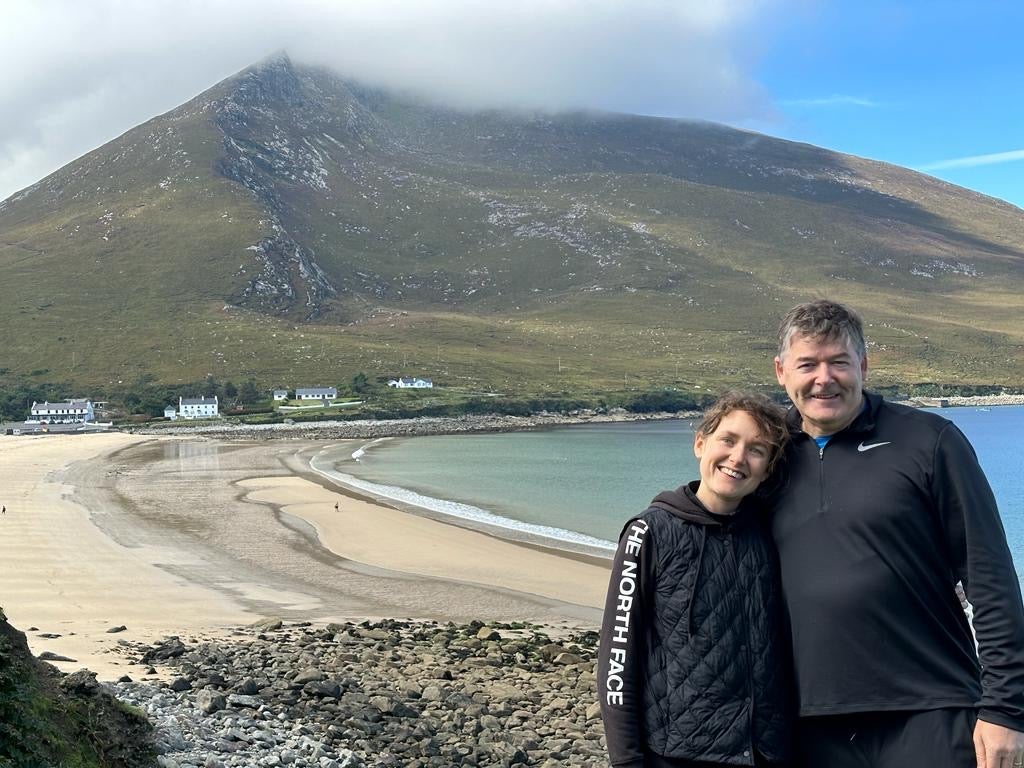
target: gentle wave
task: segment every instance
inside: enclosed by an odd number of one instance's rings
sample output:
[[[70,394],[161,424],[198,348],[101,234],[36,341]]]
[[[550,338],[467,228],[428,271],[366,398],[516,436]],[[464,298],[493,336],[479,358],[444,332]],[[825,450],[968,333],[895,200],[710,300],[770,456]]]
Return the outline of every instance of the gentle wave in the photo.
[[[555,527],[525,522],[501,516],[477,507],[459,502],[427,496],[405,488],[371,482],[338,471],[332,467],[317,466],[320,453],[310,459],[311,469],[321,475],[371,495],[400,502],[428,510],[441,515],[482,524],[551,541],[553,546],[568,544],[605,551],[614,551],[616,543],[585,534]],[[351,456],[358,460],[356,454],[363,455],[377,440],[360,448]]]

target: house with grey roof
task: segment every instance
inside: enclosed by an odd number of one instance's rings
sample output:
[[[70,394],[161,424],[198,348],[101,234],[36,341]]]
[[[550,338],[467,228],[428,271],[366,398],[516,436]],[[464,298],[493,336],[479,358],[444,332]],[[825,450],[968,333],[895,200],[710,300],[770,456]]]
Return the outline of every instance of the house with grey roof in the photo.
[[[67,401],[51,403],[45,401],[41,404],[34,401],[30,409],[30,414],[26,424],[58,424],[87,423],[95,421],[95,415],[92,401],[87,399],[72,399]]]
[[[296,388],[296,399],[301,400],[334,400],[338,397],[337,389],[333,387],[314,387],[310,388]]]
[[[219,417],[219,405],[217,396],[209,397],[204,396],[197,398],[187,398],[179,397],[179,403],[178,414],[180,418],[188,420],[215,418]]]

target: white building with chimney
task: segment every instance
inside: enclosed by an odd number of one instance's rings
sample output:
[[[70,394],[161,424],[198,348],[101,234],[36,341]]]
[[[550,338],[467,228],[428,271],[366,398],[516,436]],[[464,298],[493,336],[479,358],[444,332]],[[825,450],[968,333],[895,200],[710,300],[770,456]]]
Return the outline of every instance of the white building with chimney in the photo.
[[[179,406],[178,410],[179,418],[187,420],[217,418],[219,414],[218,398],[215,396],[208,398],[204,396],[199,398],[187,398],[179,397]]]
[[[30,415],[25,423],[65,424],[70,423],[87,423],[96,421],[92,401],[87,399],[73,399],[68,401],[52,403],[45,401],[41,404],[34,401],[30,409]]]

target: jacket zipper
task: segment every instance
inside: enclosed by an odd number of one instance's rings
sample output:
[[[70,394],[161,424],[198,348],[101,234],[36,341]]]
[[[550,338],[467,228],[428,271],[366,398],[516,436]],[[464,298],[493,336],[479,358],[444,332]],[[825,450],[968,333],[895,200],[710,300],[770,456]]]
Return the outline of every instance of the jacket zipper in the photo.
[[[823,463],[824,451],[827,446],[827,443],[818,449],[819,465],[819,511],[823,514],[826,512],[825,491],[824,464]]]

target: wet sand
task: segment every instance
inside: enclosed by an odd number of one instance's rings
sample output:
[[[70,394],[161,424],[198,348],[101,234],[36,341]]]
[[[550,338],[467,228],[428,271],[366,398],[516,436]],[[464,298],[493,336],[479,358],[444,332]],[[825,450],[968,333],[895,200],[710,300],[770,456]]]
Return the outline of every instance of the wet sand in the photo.
[[[570,626],[594,626],[598,621],[609,569],[606,562],[523,545],[385,507],[334,486],[308,471],[307,455],[325,444],[300,442],[248,443],[106,434],[35,437],[0,437],[0,473],[7,512],[0,520],[1,604],[13,624],[27,633],[34,652],[48,650],[78,659],[78,663],[58,663],[65,670],[86,666],[108,679],[142,671],[125,663],[118,640],[150,642],[164,635],[209,636],[269,616],[316,622],[386,616],[454,620],[531,620]],[[123,633],[107,634],[107,628],[126,625]],[[39,636],[45,632],[63,635],[48,639]]]

